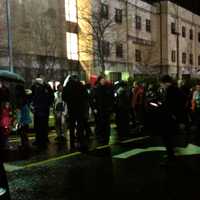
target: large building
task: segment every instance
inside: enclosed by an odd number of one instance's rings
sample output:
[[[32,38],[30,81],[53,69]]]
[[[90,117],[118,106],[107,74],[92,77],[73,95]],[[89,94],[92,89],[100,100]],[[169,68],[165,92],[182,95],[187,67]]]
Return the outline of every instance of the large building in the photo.
[[[92,1],[91,3],[96,2],[92,12],[98,12],[97,10],[98,6],[105,20],[110,23],[105,32],[105,41],[103,46],[105,54],[104,58],[105,64],[105,71],[111,75],[111,78],[122,78],[127,76],[127,71],[130,76],[142,75],[154,75],[169,74],[175,77],[190,76],[194,76],[198,75],[200,63],[200,29],[200,16],[197,15],[179,6],[168,1],[162,1],[159,3],[152,5],[139,0],[129,0],[125,1],[117,0],[111,0],[109,1],[104,0],[100,1]],[[94,71],[99,71],[98,66],[102,63],[98,63],[97,68],[93,68]],[[94,60],[98,61],[97,56]]]
[[[64,79],[67,74],[77,72],[83,77],[89,77],[93,74],[99,74],[104,71],[113,80],[120,79],[124,79],[129,76],[146,75],[155,76],[163,74],[169,74],[175,77],[189,76],[193,76],[197,75],[200,68],[200,17],[189,11],[168,1],[163,1],[152,5],[139,0],[30,0],[11,0],[11,24],[14,70],[25,75],[28,82],[39,73],[45,75],[48,80]],[[8,34],[6,12],[7,14],[6,0],[0,0],[0,64],[1,68],[8,68],[8,43],[7,36]]]
[[[57,1],[53,0],[10,0],[11,20],[12,48],[13,50],[13,62],[14,70],[24,75],[27,81],[29,82],[40,73],[45,76],[47,80],[63,80],[69,73],[78,72],[83,76],[84,72],[79,61],[78,48],[78,32],[77,13],[76,4],[72,4],[73,0],[61,0]],[[6,15],[8,11],[6,5],[7,0],[1,0],[0,3],[0,55],[0,66],[4,69],[8,69],[9,62],[8,55],[8,38],[7,40],[8,32],[7,19]]]
[[[174,75],[175,74],[179,76],[179,77],[184,76],[197,76],[200,69],[200,16],[197,15],[189,11],[170,2],[161,2],[161,16],[160,14],[161,21],[161,28],[162,44],[161,42],[162,50],[162,63],[161,63],[164,67],[166,72]]]
[[[109,28],[111,30],[107,30],[106,41],[109,42],[110,50],[109,49],[110,54],[106,58],[106,72],[109,73],[112,79],[125,78],[130,75],[133,76],[140,74],[155,74],[159,73],[160,53],[160,35],[158,31],[159,29],[159,21],[157,8],[141,1],[130,0],[126,1],[117,1],[113,0],[111,1],[103,1],[101,7],[107,7],[109,17],[113,19],[113,24]]]

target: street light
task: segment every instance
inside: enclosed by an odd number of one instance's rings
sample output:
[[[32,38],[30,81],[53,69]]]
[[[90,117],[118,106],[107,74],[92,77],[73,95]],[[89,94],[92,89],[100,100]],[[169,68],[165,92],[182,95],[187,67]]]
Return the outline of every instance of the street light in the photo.
[[[8,55],[9,65],[9,69],[12,73],[14,71],[13,66],[13,53],[12,38],[11,22],[11,13],[10,4],[10,0],[6,0],[6,8],[7,24],[8,40]]]

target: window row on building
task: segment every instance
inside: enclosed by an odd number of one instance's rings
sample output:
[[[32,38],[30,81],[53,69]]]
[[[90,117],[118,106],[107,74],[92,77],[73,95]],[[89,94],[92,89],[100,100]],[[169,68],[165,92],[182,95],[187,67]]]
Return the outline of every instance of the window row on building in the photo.
[[[176,25],[173,21],[171,24],[171,32],[172,34],[176,34],[180,35],[181,34],[183,38],[186,38],[187,36],[187,30],[185,26],[182,26],[181,33],[179,33],[176,29]],[[194,36],[193,29],[189,29],[188,35],[189,33],[189,39],[192,40],[193,40]],[[198,32],[198,40],[200,43],[200,32]]]
[[[116,43],[115,49],[116,57],[119,58],[123,58],[124,53],[123,52],[123,44],[118,43],[117,45]],[[102,43],[103,49],[103,53],[105,57],[109,57],[110,55],[110,42],[106,41],[103,41],[103,45]],[[137,62],[141,62],[142,60],[142,51],[138,49],[136,49],[135,52],[135,61]]]
[[[103,41],[102,45],[103,53],[105,57],[109,57],[110,55],[110,42],[106,41]],[[117,43],[115,47],[116,57],[121,58],[123,58],[123,44],[119,43],[118,44]]]
[[[171,60],[173,63],[176,62],[177,58],[177,52],[174,50],[172,50],[171,53]],[[187,54],[184,52],[182,52],[182,64],[187,64]],[[193,54],[189,54],[188,57],[188,63],[191,65],[193,65],[194,61]],[[198,64],[200,67],[200,54],[198,57]]]
[[[101,3],[101,9],[100,13],[101,17],[105,19],[109,19],[109,6],[107,4],[103,3]],[[115,21],[116,23],[120,23],[120,25],[123,21],[123,13],[122,9],[115,8]]]
[[[107,4],[101,3],[101,17],[105,19],[109,19],[109,6]],[[115,8],[115,21],[116,23],[120,23],[120,25],[123,21],[123,10],[121,9]],[[138,15],[136,15],[135,18],[135,26],[137,30],[141,30],[142,28],[142,17]],[[151,32],[151,21],[150,19],[146,19],[145,23],[146,27],[146,31],[149,32]]]

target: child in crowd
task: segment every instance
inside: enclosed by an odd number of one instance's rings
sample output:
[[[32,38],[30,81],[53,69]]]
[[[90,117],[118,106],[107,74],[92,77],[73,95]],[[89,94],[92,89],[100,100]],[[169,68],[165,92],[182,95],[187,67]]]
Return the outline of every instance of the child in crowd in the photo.
[[[65,121],[67,111],[66,109],[66,105],[62,99],[63,86],[60,84],[59,86],[58,84],[57,90],[54,95],[55,97],[54,111],[55,117],[55,121],[57,136],[55,140],[58,142],[64,142],[66,141],[65,134]]]
[[[8,138],[11,132],[12,118],[12,110],[11,106],[9,102],[5,102],[5,104],[4,102],[1,109],[0,120],[0,131],[1,129],[0,134],[1,139],[0,141],[2,141],[1,144],[2,147],[5,148],[9,148],[8,142]]]

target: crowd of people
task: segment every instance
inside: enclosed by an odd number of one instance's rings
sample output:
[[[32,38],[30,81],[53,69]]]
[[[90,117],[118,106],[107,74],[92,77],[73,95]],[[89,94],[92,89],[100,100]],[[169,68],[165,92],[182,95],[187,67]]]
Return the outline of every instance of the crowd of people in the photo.
[[[69,129],[70,140],[70,144],[73,149],[76,141],[78,141],[80,150],[85,145],[90,135],[94,134],[91,128],[90,123],[91,115],[95,123],[95,133],[97,141],[101,144],[109,144],[111,118],[115,122],[119,140],[126,138],[130,133],[131,129],[136,127],[142,130],[146,129],[155,133],[165,135],[174,134],[180,125],[185,129],[189,130],[189,126],[192,124],[199,128],[200,124],[200,82],[192,86],[183,81],[178,83],[169,76],[165,75],[157,82],[134,81],[132,86],[125,81],[119,81],[112,83],[103,76],[99,76],[96,81],[95,85],[86,84],[79,80],[78,76],[74,75],[67,78],[64,83],[57,86],[56,90],[46,83],[43,77],[36,78],[30,90],[25,90],[24,85],[16,85],[14,91],[14,95],[11,95],[9,89],[2,82],[0,89],[1,96],[0,101],[1,106],[0,119],[0,139],[2,148],[9,148],[8,137],[15,128],[21,139],[21,144],[20,148],[30,149],[30,143],[27,134],[30,123],[34,123],[35,140],[32,144],[39,147],[46,148],[49,142],[48,136],[50,108],[53,110],[55,121],[55,127],[57,135],[56,140],[59,142],[66,142],[66,130]],[[31,112],[33,115],[33,120],[31,117]]]
[[[68,77],[63,84],[59,84],[56,91],[49,84],[45,82],[44,77],[36,78],[30,90],[25,90],[24,85],[16,85],[14,92],[14,102],[11,98],[9,89],[2,83],[0,85],[0,149],[10,148],[8,140],[12,130],[16,129],[21,139],[21,149],[26,150],[30,149],[31,145],[27,134],[30,124],[33,120],[35,134],[35,140],[32,145],[42,148],[46,148],[49,142],[48,134],[49,130],[49,122],[50,108],[53,108],[55,119],[55,126],[57,135],[56,142],[66,142],[66,130],[69,129],[70,143],[71,148],[75,148],[75,144],[78,143],[77,148],[82,151],[87,150],[89,137],[94,134],[89,123],[91,116],[94,120],[95,134],[98,144],[105,145],[109,143],[110,133],[111,117],[115,121],[119,140],[122,140],[130,135],[130,130],[137,127],[141,130],[147,130],[153,134],[160,135],[167,150],[167,158],[171,160],[175,159],[173,143],[173,136],[179,133],[180,129],[184,129],[189,135],[191,124],[196,126],[198,131],[200,128],[200,82],[192,86],[183,81],[178,83],[169,76],[165,75],[156,83],[146,83],[143,81],[135,81],[132,86],[125,81],[119,81],[115,83],[106,80],[105,76],[99,76],[96,81],[95,85],[87,84],[80,81],[76,75]],[[33,112],[33,119],[29,113]],[[3,191],[0,184],[0,193]],[[3,160],[0,161],[2,166]]]

